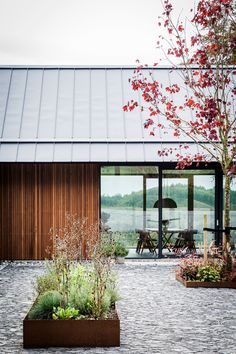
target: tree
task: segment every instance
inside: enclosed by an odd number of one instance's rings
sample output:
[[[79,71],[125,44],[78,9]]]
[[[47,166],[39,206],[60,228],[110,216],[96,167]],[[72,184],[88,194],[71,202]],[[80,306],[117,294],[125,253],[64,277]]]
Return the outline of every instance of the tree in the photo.
[[[150,135],[155,135],[158,129],[171,128],[175,137],[186,136],[198,145],[200,152],[192,154],[187,143],[176,148],[170,147],[158,151],[158,156],[171,155],[177,158],[177,168],[182,169],[195,163],[216,161],[220,164],[225,177],[224,202],[225,209],[224,222],[225,227],[230,227],[230,186],[232,177],[236,170],[234,161],[236,156],[236,134],[235,106],[236,86],[234,82],[236,71],[233,66],[236,62],[235,54],[236,50],[236,24],[235,15],[236,11],[235,0],[200,0],[195,9],[190,23],[184,22],[179,19],[176,24],[173,20],[173,7],[169,0],[165,0],[163,13],[158,24],[164,28],[168,35],[159,37],[158,44],[172,65],[173,70],[177,69],[181,76],[182,86],[175,83],[165,87],[156,80],[152,70],[145,65],[138,64],[130,81],[133,91],[140,91],[144,102],[141,106],[137,101],[131,100],[123,107],[123,111],[131,111],[138,107],[148,115],[144,127],[150,131]],[[229,234],[226,234],[224,242],[224,252],[228,255]],[[189,40],[186,34],[191,23],[193,34]],[[172,58],[178,59],[181,65],[173,65]],[[168,44],[168,49],[164,52],[163,41]],[[190,96],[186,96],[186,86],[190,92]],[[158,66],[160,61],[153,65]],[[180,105],[179,98],[183,100]]]

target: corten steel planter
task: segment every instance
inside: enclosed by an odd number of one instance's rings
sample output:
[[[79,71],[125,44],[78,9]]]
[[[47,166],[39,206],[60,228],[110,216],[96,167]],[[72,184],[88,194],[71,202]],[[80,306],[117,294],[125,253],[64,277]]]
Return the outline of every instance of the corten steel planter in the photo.
[[[200,287],[209,288],[229,288],[236,289],[236,282],[234,281],[225,281],[213,282],[187,281],[182,277],[178,274],[176,274],[176,280],[177,280],[182,283],[185,287],[190,288],[196,288]]]
[[[23,347],[26,348],[61,347],[116,347],[120,346],[120,321],[116,311],[115,314],[114,319],[84,320],[29,320],[27,315],[23,322]]]

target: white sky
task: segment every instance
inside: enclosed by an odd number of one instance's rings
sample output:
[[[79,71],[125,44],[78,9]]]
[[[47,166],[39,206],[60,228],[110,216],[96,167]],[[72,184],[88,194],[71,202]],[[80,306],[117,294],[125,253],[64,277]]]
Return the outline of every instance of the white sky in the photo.
[[[136,65],[135,60],[139,59],[144,63],[153,64],[157,58],[156,42],[161,29],[157,25],[159,16],[163,11],[161,0],[0,0],[0,65],[22,65],[26,64],[37,65]],[[189,9],[194,6],[194,0],[171,0],[176,10],[175,15],[189,16]],[[120,190],[117,185],[116,193],[130,193],[130,185],[126,185],[126,189],[121,183]],[[132,182],[133,190],[140,190],[140,181]],[[108,193],[113,188],[104,186],[104,194]]]
[[[15,64],[76,65],[135,65],[135,60],[140,59],[143,63],[154,64],[157,56],[156,43],[160,29],[157,25],[159,15],[163,12],[161,0],[0,0],[0,64],[11,65]],[[194,4],[194,0],[172,0],[178,15],[183,7],[183,14],[187,13],[187,9]]]

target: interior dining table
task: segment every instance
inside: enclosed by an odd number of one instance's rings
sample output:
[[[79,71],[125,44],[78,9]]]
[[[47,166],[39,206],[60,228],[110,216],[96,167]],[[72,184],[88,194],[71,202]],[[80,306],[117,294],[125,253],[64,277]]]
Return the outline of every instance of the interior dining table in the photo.
[[[172,248],[171,244],[171,240],[172,236],[177,235],[176,238],[177,238],[179,234],[190,231],[194,234],[198,234],[198,230],[194,229],[188,229],[172,228],[168,228],[168,229],[164,227],[162,231],[162,239],[163,243],[162,244],[162,249],[163,249],[167,248],[171,253],[171,248]],[[145,230],[149,232],[154,232],[158,234],[159,234],[159,228],[147,227]],[[158,248],[158,243],[157,246]]]

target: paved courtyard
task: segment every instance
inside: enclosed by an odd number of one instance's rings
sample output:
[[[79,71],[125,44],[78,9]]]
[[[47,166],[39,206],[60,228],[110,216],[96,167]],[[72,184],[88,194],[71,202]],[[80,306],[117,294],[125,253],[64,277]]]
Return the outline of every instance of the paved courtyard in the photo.
[[[116,266],[119,278],[120,293],[122,298],[118,305],[121,322],[121,348],[83,348],[52,348],[46,349],[24,350],[22,346],[22,321],[30,307],[35,297],[33,283],[35,277],[43,272],[45,266],[41,263],[13,262],[0,270],[0,353],[89,353],[98,354],[107,353],[111,354],[124,353],[150,354],[155,353],[167,354],[176,353],[208,353],[231,354],[236,353],[236,291],[232,289],[187,289],[175,280],[174,270],[176,265],[174,261],[159,260],[145,262],[129,261],[124,265]]]

